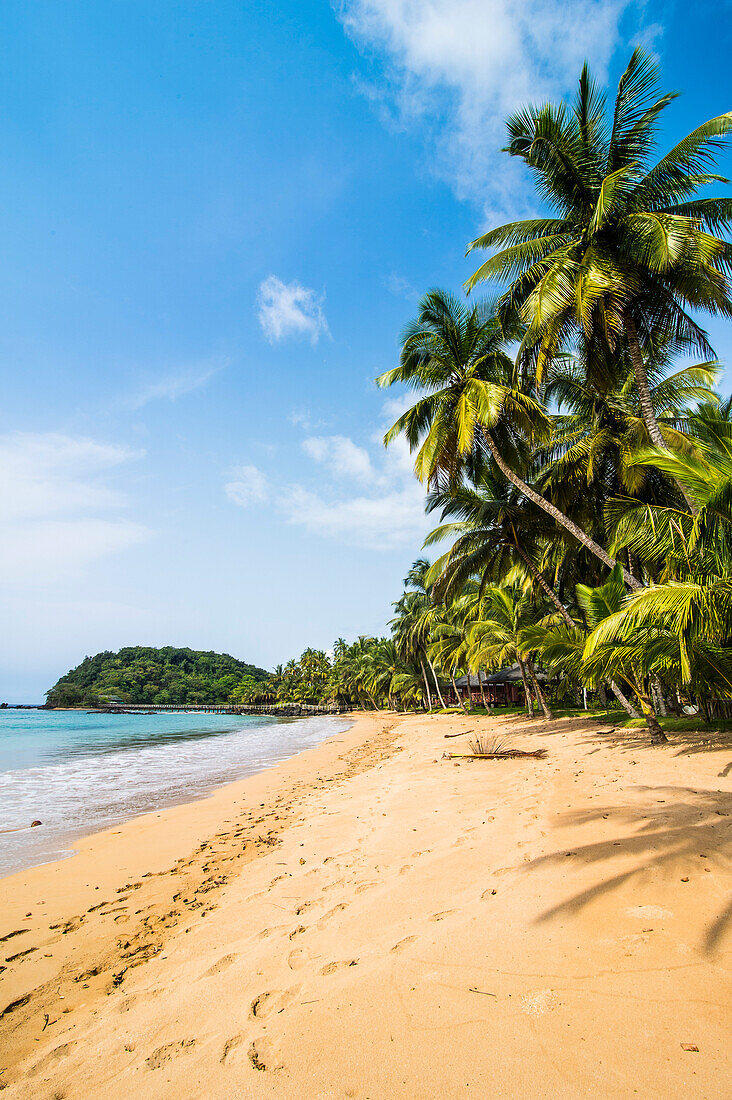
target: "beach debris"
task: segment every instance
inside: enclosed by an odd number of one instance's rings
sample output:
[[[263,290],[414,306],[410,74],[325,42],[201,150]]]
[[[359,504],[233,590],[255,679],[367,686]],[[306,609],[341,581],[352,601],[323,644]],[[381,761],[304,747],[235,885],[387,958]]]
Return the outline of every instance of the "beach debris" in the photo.
[[[466,731],[461,731],[454,733],[448,733],[444,734],[444,738],[453,738],[461,736],[465,736],[473,732],[473,730],[468,730]]]
[[[497,994],[490,992],[481,990],[475,987],[470,987],[469,991],[474,993],[493,997],[497,998]]]
[[[694,1052],[699,1053],[699,1048],[696,1044],[688,1043],[680,1043],[681,1047],[684,1051],[689,1052]]]
[[[31,828],[37,827],[43,825],[42,821],[36,819],[31,822]]]
[[[546,757],[547,753],[546,749],[540,749],[532,751],[522,750],[510,747],[506,740],[496,737],[487,737],[478,735],[469,743],[470,753],[443,753],[443,759],[496,759],[527,758],[542,759]]]

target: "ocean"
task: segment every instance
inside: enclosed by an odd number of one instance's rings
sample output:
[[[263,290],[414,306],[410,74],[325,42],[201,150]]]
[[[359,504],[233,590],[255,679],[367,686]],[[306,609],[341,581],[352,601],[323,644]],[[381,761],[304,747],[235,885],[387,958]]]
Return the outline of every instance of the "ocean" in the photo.
[[[205,796],[220,785],[264,769],[350,727],[350,719],[326,716],[296,719],[188,713],[112,715],[65,711],[26,711],[0,710],[0,876],[69,855],[72,841],[140,814]],[[41,820],[43,826],[30,828],[32,820]]]

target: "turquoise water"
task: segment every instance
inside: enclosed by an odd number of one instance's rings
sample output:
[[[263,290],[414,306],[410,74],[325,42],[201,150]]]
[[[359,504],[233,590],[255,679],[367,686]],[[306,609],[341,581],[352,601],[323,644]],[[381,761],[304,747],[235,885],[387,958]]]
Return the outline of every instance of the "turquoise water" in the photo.
[[[67,855],[72,840],[142,813],[201,797],[223,783],[261,770],[350,727],[350,720],[336,717],[294,719],[206,714],[103,715],[74,712],[14,711],[0,711],[0,875]],[[32,820],[42,820],[42,827],[30,828]]]

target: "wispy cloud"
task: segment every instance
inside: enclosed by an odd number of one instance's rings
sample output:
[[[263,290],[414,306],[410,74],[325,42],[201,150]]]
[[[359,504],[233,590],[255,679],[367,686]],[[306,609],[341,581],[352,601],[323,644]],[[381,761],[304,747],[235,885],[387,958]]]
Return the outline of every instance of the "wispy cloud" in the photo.
[[[430,152],[439,175],[448,180],[460,198],[469,198],[490,209],[515,210],[517,166],[497,152],[504,143],[503,119],[522,103],[563,95],[575,84],[583,60],[590,57],[596,74],[603,79],[615,49],[622,44],[621,20],[632,9],[641,14],[643,5],[635,0],[554,0],[422,0],[331,0],[347,33],[359,47],[382,64],[367,85],[369,98],[394,111],[403,124],[427,120],[426,132],[437,135],[437,147]]]
[[[420,294],[408,280],[394,272],[384,278],[383,282],[387,290],[396,297],[403,298],[410,301],[417,300]]]
[[[179,398],[201,388],[216,374],[228,365],[229,360],[193,365],[149,380],[142,384],[138,391],[129,397],[125,404],[132,410],[137,410],[156,400],[164,400],[175,401]]]
[[[0,437],[0,465],[5,473],[0,483],[0,573],[6,582],[15,583],[55,578],[68,572],[77,572],[97,558],[121,551],[146,539],[150,533],[144,526],[117,514],[127,506],[124,496],[104,479],[111,471],[141,456],[141,452],[118,446],[59,434],[13,433]]]
[[[309,437],[304,440],[302,446],[306,453],[314,460],[326,466],[334,477],[340,478],[355,479],[359,481],[373,482],[375,475],[368,452],[354,443],[350,438],[340,435]]]
[[[247,507],[252,504],[260,502],[266,499],[268,486],[266,477],[256,466],[250,465],[233,467],[230,475],[231,479],[224,486],[225,493],[234,503],[242,507]]]
[[[314,290],[303,286],[296,281],[286,283],[271,274],[260,285],[257,298],[259,321],[265,336],[272,343],[291,337],[308,338],[314,347],[321,336],[330,334],[323,310],[324,296],[318,296]]]
[[[426,533],[434,524],[424,513],[425,489],[414,478],[412,457],[405,442],[400,439],[385,452],[381,440],[383,429],[373,433],[366,446],[359,445],[348,436],[340,435],[305,438],[302,444],[304,451],[318,466],[315,488],[300,481],[270,486],[268,497],[287,524],[304,528],[314,535],[377,551],[388,550],[407,545],[419,547]],[[251,506],[265,497],[249,491],[249,485],[269,485],[262,472],[255,467],[245,467],[247,476],[225,486],[228,497],[241,506]],[[390,401],[384,415],[391,418],[392,406]],[[302,470],[301,477],[307,477],[307,470]]]

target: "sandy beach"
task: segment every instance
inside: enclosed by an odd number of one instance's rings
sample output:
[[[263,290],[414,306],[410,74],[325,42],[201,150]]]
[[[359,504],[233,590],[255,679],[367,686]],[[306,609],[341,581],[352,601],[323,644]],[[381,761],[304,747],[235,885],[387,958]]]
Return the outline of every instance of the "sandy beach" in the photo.
[[[633,731],[613,731],[595,718],[534,722],[462,716],[398,716],[382,713],[359,717],[352,729],[276,767],[224,788],[209,799],[139,818],[79,842],[77,856],[0,880],[0,1081],[8,1097],[65,1100],[126,1097],[427,1098],[478,1097],[723,1097],[730,1090],[732,743],[728,735],[679,735],[659,750]],[[548,750],[545,760],[452,761],[443,752],[466,750],[468,738],[444,735],[468,730],[499,732],[519,748]]]

